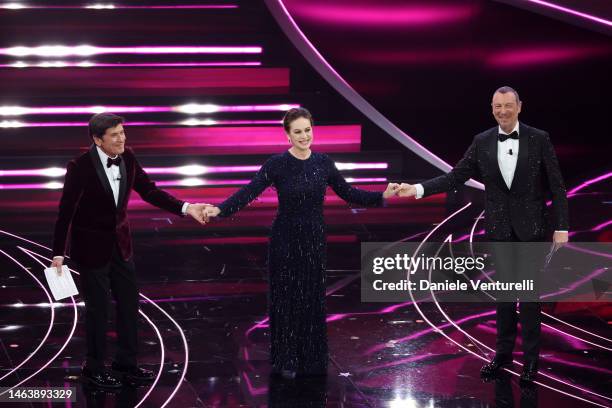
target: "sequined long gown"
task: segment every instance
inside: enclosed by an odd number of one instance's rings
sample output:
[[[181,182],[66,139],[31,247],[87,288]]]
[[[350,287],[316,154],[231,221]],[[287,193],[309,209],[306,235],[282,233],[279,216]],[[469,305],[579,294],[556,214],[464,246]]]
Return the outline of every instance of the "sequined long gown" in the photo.
[[[350,186],[340,174],[332,160],[325,154],[312,153],[308,159],[301,160],[286,152],[268,159],[251,182],[219,205],[221,217],[227,217],[240,210],[271,185],[277,190],[279,204],[278,211],[272,227],[268,257],[269,279],[269,308],[271,343],[271,361],[273,371],[288,370],[307,375],[326,374],[328,357],[325,302],[326,262],[326,230],[323,214],[323,204],[328,184],[345,201],[364,206],[380,206],[383,202],[382,193],[365,191]]]

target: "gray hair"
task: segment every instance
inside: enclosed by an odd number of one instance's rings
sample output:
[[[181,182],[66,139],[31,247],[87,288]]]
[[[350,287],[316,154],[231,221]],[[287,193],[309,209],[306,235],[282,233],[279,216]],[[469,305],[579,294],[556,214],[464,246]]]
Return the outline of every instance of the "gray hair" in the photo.
[[[502,93],[500,94],[512,93],[516,96],[515,97],[517,104],[521,102],[517,91],[511,87],[509,86],[503,86],[499,88],[493,93]]]

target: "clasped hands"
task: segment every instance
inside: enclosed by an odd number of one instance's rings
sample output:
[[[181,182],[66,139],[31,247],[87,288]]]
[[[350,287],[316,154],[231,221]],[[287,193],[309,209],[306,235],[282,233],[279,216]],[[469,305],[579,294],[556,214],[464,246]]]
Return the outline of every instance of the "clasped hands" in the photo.
[[[207,224],[210,220],[211,217],[216,217],[220,212],[219,208],[211,204],[201,203],[191,204],[187,207],[186,213],[190,215],[196,221],[203,225]]]
[[[416,196],[417,191],[415,186],[410,184],[404,183],[399,184],[397,183],[389,183],[386,189],[383,194],[383,196],[385,199],[396,195],[400,197],[411,197]]]

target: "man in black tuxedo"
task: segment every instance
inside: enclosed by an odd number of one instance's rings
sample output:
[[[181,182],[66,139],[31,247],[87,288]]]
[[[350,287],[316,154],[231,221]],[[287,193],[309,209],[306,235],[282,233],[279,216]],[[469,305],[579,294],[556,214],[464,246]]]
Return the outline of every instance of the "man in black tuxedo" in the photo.
[[[419,198],[442,192],[451,191],[475,176],[479,176],[485,186],[485,230],[488,241],[507,242],[526,242],[545,241],[545,223],[546,201],[549,191],[552,196],[552,209],[554,224],[553,242],[558,246],[568,241],[568,207],[566,191],[554,149],[547,132],[519,123],[518,118],[522,105],[517,92],[506,85],[495,91],[492,101],[492,113],[499,125],[477,135],[463,157],[449,173],[416,185],[402,184],[399,195],[404,197],[415,196]],[[483,376],[490,376],[503,366],[511,364],[519,317],[516,312],[516,302],[497,302],[496,323],[497,327],[496,356],[480,370]],[[525,362],[521,379],[525,381],[534,381],[538,370],[541,304],[537,302],[520,302],[520,319],[522,330],[524,358]]]
[[[137,349],[138,292],[132,255],[132,245],[127,210],[128,203],[132,189],[139,193],[142,199],[157,207],[178,215],[188,214],[200,223],[204,223],[204,204],[190,204],[179,200],[156,187],[137,161],[132,150],[125,147],[126,136],[123,126],[123,118],[109,113],[101,113],[93,116],[89,123],[89,134],[93,141],[90,150],[68,163],[54,234],[52,267],[57,267],[60,274],[70,232],[70,256],[81,272],[80,290],[85,302],[85,316],[87,351],[86,361],[83,367],[83,375],[94,385],[111,388],[121,387],[123,380],[130,382],[147,381],[153,379],[153,372],[138,366],[136,361]],[[106,332],[108,316],[109,292],[113,294],[116,304],[118,348],[110,373],[105,367]]]

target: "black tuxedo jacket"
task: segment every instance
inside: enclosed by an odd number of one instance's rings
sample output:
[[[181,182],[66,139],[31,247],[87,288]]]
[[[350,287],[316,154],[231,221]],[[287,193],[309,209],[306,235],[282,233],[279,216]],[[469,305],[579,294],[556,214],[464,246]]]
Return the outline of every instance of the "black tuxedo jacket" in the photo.
[[[552,193],[552,207],[555,230],[568,230],[568,207],[566,190],[555,153],[547,132],[519,123],[519,150],[516,169],[511,187],[507,187],[500,171],[497,158],[498,154],[497,126],[475,136],[471,145],[463,157],[449,173],[422,183],[424,190],[424,196],[453,190],[471,178],[480,179],[485,186],[485,229],[488,239],[497,240],[512,240],[512,230],[521,241],[529,241],[543,239],[545,232],[545,222],[546,200]]]
[[[59,206],[59,212],[54,234],[53,249],[53,256],[65,256],[69,230],[70,232],[70,257],[82,267],[93,268],[102,266],[110,261],[114,244],[116,243],[124,260],[129,260],[132,255],[132,245],[127,212],[127,205],[133,188],[143,199],[155,206],[181,216],[183,202],[156,187],[155,183],[151,181],[136,159],[132,150],[127,147],[121,156],[120,171],[121,176],[118,203],[115,203],[111,187],[95,145],[92,145],[89,151],[68,163],[62,195]]]

